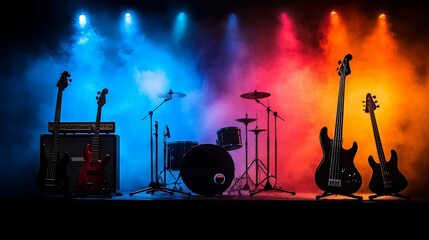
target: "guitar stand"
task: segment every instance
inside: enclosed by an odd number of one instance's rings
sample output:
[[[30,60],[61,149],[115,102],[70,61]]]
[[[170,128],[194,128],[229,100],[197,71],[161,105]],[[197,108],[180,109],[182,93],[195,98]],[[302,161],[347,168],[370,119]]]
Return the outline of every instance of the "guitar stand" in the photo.
[[[351,194],[344,194],[336,193],[324,192],[323,194],[319,195],[316,196],[317,201],[318,200],[324,197],[330,196],[333,195],[340,195],[352,198],[354,198],[359,201],[363,199],[363,197],[361,196],[359,196]]]
[[[89,193],[81,192],[83,193],[78,193],[76,194],[80,197],[78,198],[82,198],[90,196],[100,196],[110,198],[112,198],[112,194],[115,194],[116,196],[120,196],[124,195],[120,192],[112,192],[111,190],[111,186],[109,182],[107,176],[105,180],[106,181],[105,186],[106,184],[106,187],[102,189],[99,193]]]
[[[411,198],[410,196],[403,195],[399,193],[391,193],[387,194],[377,194],[371,195],[369,196],[369,200],[373,200],[378,197],[385,196],[391,196],[401,198],[408,200],[412,199]]]

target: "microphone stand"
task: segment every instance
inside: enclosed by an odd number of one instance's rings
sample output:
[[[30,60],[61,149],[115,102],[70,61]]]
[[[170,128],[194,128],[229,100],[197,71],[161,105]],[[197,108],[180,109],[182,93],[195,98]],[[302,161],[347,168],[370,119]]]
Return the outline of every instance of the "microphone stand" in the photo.
[[[274,118],[275,116],[275,175],[271,175],[270,172],[270,118],[270,112],[272,112],[272,111],[269,106],[264,105],[264,104],[257,99],[255,97],[255,101],[259,104],[263,105],[266,109],[267,113],[267,165],[266,178],[262,180],[262,182],[266,181],[264,188],[258,190],[254,190],[250,192],[250,196],[252,196],[258,193],[269,190],[274,190],[289,193],[293,195],[297,194],[296,193],[291,191],[285,190],[280,187],[275,187],[279,185],[276,180],[277,170],[277,130],[276,121],[277,117],[284,121],[284,119],[279,116],[278,116],[277,112],[273,112]],[[275,186],[273,187],[270,182],[269,179],[270,177],[274,178]]]
[[[172,195],[174,191],[173,189],[169,189],[163,186],[159,183],[158,178],[154,181],[153,166],[154,166],[153,159],[153,135],[152,122],[153,112],[157,109],[164,103],[172,99],[171,93],[169,98],[165,98],[156,108],[151,111],[143,118],[142,117],[142,121],[148,116],[150,116],[150,156],[151,166],[150,164],[151,172],[151,181],[148,186],[149,187],[138,190],[135,191],[130,193],[129,196],[133,196],[133,195],[141,192],[145,192],[149,193],[154,194],[155,191],[163,191],[171,194]],[[159,122],[155,121],[156,133],[155,132],[156,142],[156,161],[155,165],[156,169],[156,173],[158,173],[158,123]]]

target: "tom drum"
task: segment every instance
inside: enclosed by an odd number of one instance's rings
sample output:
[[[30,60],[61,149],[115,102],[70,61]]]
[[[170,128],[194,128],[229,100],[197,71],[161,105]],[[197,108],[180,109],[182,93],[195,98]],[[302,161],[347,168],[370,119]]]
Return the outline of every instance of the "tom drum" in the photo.
[[[241,135],[241,131],[240,128],[231,126],[229,127],[222,128],[217,131],[217,141],[218,145],[224,148],[229,151],[238,149],[242,147]]]
[[[177,141],[173,142],[169,142],[168,145],[167,150],[168,148],[167,155],[168,155],[167,160],[167,169],[169,169],[173,171],[180,171],[180,170],[184,156],[188,150],[189,151],[192,148],[198,145],[198,142],[192,141]]]

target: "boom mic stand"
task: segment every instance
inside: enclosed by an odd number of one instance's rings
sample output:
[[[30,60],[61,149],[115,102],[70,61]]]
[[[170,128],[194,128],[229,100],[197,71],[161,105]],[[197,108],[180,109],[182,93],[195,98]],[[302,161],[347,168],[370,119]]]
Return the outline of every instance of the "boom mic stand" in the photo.
[[[154,173],[153,166],[153,135],[152,122],[153,112],[158,108],[164,103],[172,99],[171,93],[169,98],[165,98],[157,107],[148,113],[142,120],[143,120],[148,116],[150,116],[150,144],[151,150],[150,148],[151,172],[151,181],[148,187],[130,193],[129,195],[132,196],[135,194],[142,192],[146,192],[149,193],[154,194],[155,191],[162,191],[170,193],[172,195],[174,191],[163,186],[160,184],[157,177],[155,181],[153,181],[153,171]],[[155,121],[155,125],[156,131],[154,135],[155,135],[156,139],[156,155],[155,172],[158,173],[158,123],[159,122]]]
[[[278,186],[276,178],[277,170],[277,135],[276,118],[278,117],[282,120],[285,121],[280,117],[279,117],[277,113],[278,112],[273,112],[274,118],[275,116],[275,167],[276,167],[275,171],[275,175],[271,175],[270,172],[270,118],[270,112],[272,112],[272,111],[269,106],[265,105],[256,98],[255,97],[255,101],[259,104],[261,104],[266,108],[267,114],[267,168],[266,177],[262,182],[266,181],[264,188],[257,190],[251,191],[250,196],[252,196],[258,193],[269,190],[274,190],[289,193],[293,195],[297,194],[296,193],[291,191],[285,190],[280,187],[275,187]],[[271,176],[274,180],[275,184],[274,188],[271,184],[269,180]]]

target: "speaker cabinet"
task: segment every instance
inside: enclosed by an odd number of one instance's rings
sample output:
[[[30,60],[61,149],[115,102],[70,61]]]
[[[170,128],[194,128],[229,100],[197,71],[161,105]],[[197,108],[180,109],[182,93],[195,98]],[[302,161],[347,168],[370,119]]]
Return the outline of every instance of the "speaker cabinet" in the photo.
[[[71,193],[80,193],[76,183],[77,176],[84,163],[83,151],[86,144],[91,144],[93,134],[59,134],[59,153],[62,158],[67,151],[70,156],[70,160],[67,164],[67,174],[70,182],[69,191]],[[109,184],[110,184],[111,193],[119,193],[120,185],[119,178],[119,147],[120,141],[119,135],[113,134],[99,134],[99,158],[102,160],[106,153],[110,155],[110,160],[105,167]],[[40,147],[41,153],[45,152],[45,156],[49,156],[52,139],[52,134],[41,134],[40,143]]]

